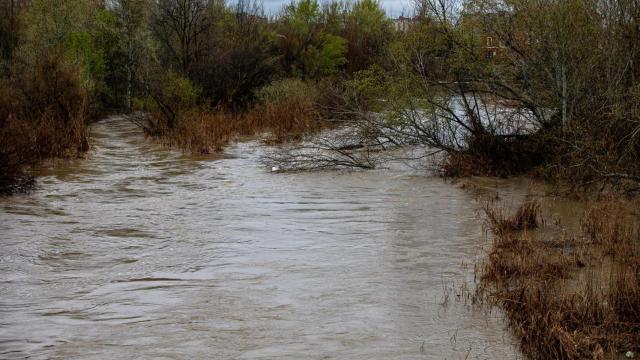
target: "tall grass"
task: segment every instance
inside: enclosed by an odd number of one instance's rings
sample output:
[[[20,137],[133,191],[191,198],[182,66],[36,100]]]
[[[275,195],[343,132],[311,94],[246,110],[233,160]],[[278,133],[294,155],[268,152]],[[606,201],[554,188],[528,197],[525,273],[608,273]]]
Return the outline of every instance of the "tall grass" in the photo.
[[[636,219],[629,214],[628,205],[617,200],[594,205],[586,213],[583,219],[584,236],[569,237],[558,234],[553,235],[532,231],[530,226],[519,226],[530,223],[534,216],[539,217],[540,207],[526,202],[514,217],[509,218],[494,209],[487,210],[490,226],[494,234],[493,247],[488,259],[482,266],[481,284],[476,299],[498,305],[505,310],[512,329],[520,339],[522,349],[526,356],[533,359],[593,359],[614,358],[626,352],[640,350],[640,252],[638,246],[640,238]]]

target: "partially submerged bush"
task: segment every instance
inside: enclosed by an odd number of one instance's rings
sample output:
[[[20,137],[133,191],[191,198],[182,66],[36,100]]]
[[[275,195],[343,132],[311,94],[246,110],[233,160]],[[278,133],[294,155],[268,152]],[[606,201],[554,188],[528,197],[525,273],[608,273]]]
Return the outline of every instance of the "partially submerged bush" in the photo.
[[[162,91],[155,94],[150,116],[146,124],[148,134],[162,137],[165,143],[176,146],[188,151],[203,153],[222,150],[224,146],[238,136],[252,136],[258,134],[267,134],[267,141],[277,143],[298,139],[321,129],[325,125],[320,120],[317,100],[319,96],[317,87],[311,83],[295,79],[288,79],[277,81],[260,89],[257,93],[258,101],[249,111],[238,113],[219,108],[213,109],[194,105],[196,89],[183,78],[172,81],[172,86],[162,88]]]
[[[182,114],[176,128],[169,131],[165,137],[166,141],[171,145],[175,145],[183,149],[196,153],[206,154],[215,151],[221,151],[226,144],[236,135],[235,120],[233,116],[220,111],[213,111],[206,109],[198,108],[194,108]]]
[[[10,78],[0,79],[0,165],[3,169],[0,175],[0,192],[13,192],[25,189],[24,184],[33,184],[33,179],[28,176],[28,168],[48,158],[77,156],[88,150],[88,136],[86,127],[87,111],[87,93],[78,70],[73,65],[60,51],[54,49],[43,58],[38,60],[30,71],[23,71],[15,66]]]
[[[321,126],[317,102],[318,96],[318,89],[310,83],[295,79],[286,79],[277,81],[260,89],[258,93],[258,103],[247,116],[251,118],[253,122],[259,124],[261,128],[271,133],[273,141],[278,142],[299,138],[303,135],[316,131]]]
[[[192,110],[196,105],[200,90],[187,78],[177,73],[171,71],[163,75],[158,75],[156,80],[153,84],[150,92],[150,96],[153,101],[146,101],[150,115],[145,130],[148,134],[155,135],[161,135],[166,132],[175,130],[185,113]]]

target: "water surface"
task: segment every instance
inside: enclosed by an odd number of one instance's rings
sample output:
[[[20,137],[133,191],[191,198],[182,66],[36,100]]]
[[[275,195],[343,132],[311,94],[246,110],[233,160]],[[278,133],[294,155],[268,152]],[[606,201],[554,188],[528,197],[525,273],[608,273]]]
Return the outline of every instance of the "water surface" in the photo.
[[[258,161],[262,147],[255,142],[233,145],[223,158],[192,158],[145,141],[137,128],[117,116],[93,125],[94,146],[89,158],[44,169],[37,192],[0,200],[0,358],[219,358],[480,359],[513,359],[519,355],[499,314],[473,311],[448,290],[466,282],[473,283],[473,264],[485,242],[476,203],[468,192],[441,180],[408,172],[386,171],[271,174]]]

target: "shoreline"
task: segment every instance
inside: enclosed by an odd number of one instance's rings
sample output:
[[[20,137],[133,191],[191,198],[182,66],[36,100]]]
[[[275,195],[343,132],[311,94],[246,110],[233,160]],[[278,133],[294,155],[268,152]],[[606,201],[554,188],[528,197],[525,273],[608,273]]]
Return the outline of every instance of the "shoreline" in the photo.
[[[606,359],[621,357],[633,357],[640,349],[640,273],[640,262],[638,216],[632,209],[637,209],[637,200],[624,200],[620,197],[609,197],[601,200],[577,201],[556,197],[545,204],[545,195],[536,194],[522,198],[520,208],[510,210],[500,199],[486,200],[485,215],[491,241],[487,256],[476,265],[477,281],[473,301],[480,306],[496,306],[505,312],[510,330],[520,341],[521,350],[528,358],[537,359],[553,358],[566,359],[583,358]],[[549,203],[559,201],[572,210],[571,215],[558,216]]]

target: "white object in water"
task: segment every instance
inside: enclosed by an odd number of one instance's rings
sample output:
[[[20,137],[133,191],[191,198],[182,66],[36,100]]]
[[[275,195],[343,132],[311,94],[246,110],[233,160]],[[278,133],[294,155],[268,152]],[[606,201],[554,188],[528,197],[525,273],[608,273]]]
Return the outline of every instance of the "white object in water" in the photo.
[[[278,172],[280,171],[280,167],[277,166],[273,166],[271,169],[272,172]]]
[[[631,351],[627,351],[625,355],[626,358],[634,358],[634,354],[635,356],[634,352]]]

